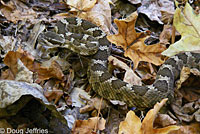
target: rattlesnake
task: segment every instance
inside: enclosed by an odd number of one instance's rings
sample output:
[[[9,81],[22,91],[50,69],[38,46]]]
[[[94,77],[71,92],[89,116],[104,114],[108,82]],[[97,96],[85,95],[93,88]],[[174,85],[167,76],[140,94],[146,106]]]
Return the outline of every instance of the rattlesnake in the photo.
[[[169,100],[172,100],[174,96],[174,84],[176,79],[180,76],[180,72],[183,66],[186,66],[191,68],[195,68],[199,69],[200,54],[196,53],[187,52],[175,55],[168,59],[160,68],[157,74],[155,82],[151,85],[143,86],[131,85],[115,77],[107,71],[107,59],[110,54],[109,42],[106,37],[106,35],[100,28],[88,21],[82,19],[76,18],[67,18],[61,20],[57,22],[57,33],[49,31],[41,34],[42,40],[47,42],[47,40],[53,42],[53,44],[58,44],[62,47],[67,48],[82,55],[91,55],[90,63],[88,69],[88,76],[89,82],[96,93],[106,99],[111,100],[119,100],[124,102],[130,107],[136,107],[139,109],[151,108],[155,103],[165,98],[169,98]]]

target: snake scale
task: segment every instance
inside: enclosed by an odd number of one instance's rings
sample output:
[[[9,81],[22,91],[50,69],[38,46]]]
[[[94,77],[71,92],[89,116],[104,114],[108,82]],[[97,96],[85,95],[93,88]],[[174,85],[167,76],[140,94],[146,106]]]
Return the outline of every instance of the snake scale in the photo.
[[[155,82],[151,85],[141,86],[131,85],[115,77],[110,73],[108,72],[107,65],[107,59],[110,54],[109,42],[106,37],[106,35],[100,28],[88,21],[73,17],[75,18],[66,18],[58,21],[56,25],[57,29],[57,33],[48,31],[42,34],[42,40],[47,42],[49,40],[55,44],[53,45],[58,44],[62,47],[67,48],[73,51],[82,55],[91,55],[90,63],[88,69],[88,76],[89,82],[96,93],[104,98],[108,100],[119,100],[124,102],[130,107],[136,107],[139,109],[143,109],[150,108],[157,102],[165,98],[169,98],[171,101],[174,97],[174,84],[176,80],[180,77],[180,72],[184,65],[185,66],[199,69],[200,54],[197,53],[187,52],[175,55],[168,59],[160,68],[157,74]]]

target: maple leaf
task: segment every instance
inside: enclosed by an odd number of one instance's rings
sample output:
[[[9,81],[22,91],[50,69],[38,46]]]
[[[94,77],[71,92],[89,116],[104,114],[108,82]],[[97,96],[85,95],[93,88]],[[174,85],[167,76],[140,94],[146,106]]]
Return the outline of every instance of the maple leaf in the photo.
[[[125,19],[121,20],[119,20],[115,19],[114,21],[116,24],[118,28],[118,34],[114,35],[111,35],[107,36],[107,39],[118,46],[122,47],[125,51],[124,55],[127,57],[129,57],[134,63],[134,69],[136,69],[140,61],[144,61],[152,63],[156,65],[160,65],[164,62],[161,58],[161,52],[165,50],[165,47],[162,45],[158,43],[159,44],[149,45],[150,46],[145,45],[144,41],[149,37],[148,32],[149,34],[149,31],[145,32],[136,33],[135,28],[135,23],[138,15],[137,12],[135,12]]]
[[[168,99],[164,99],[159,103],[155,104],[154,108],[149,111],[144,119],[142,123],[141,122],[139,118],[140,117],[137,117],[133,111],[129,111],[126,116],[125,121],[123,121],[120,123],[119,130],[119,134],[168,134],[170,131],[177,130],[181,127],[174,125],[173,125],[163,128],[154,129],[153,127],[153,123],[157,114],[161,107],[165,104]]]
[[[178,7],[177,8],[174,15],[174,25],[176,29],[181,35],[182,36],[180,40],[171,45],[170,46],[167,50],[165,50],[162,54],[167,56],[169,57],[174,55],[180,52],[185,51],[189,51],[200,50],[200,15],[195,14],[191,6],[187,3],[186,4],[183,11]]]

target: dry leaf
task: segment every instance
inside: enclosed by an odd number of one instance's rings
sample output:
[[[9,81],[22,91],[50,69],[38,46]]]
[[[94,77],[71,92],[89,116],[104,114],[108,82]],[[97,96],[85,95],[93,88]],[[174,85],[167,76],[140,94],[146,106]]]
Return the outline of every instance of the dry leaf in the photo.
[[[163,127],[176,124],[177,122],[173,119],[167,114],[158,114],[154,122],[155,127],[156,126],[160,126]]]
[[[176,29],[181,35],[182,36],[180,40],[173,44],[166,50],[162,53],[162,54],[170,57],[180,52],[185,51],[191,51],[200,50],[200,15],[195,14],[194,11],[191,6],[187,3],[186,4],[183,11],[180,10],[182,9],[177,7],[177,8],[174,15],[174,19],[173,21]]]
[[[11,36],[2,36],[0,39],[0,48],[1,46],[0,50],[4,52],[2,53],[1,54],[1,58],[4,58],[6,53],[9,51],[12,51],[14,48],[17,41],[20,41],[15,38]]]
[[[141,79],[134,73],[134,71],[123,62],[116,58],[112,56],[109,56],[108,59],[109,62],[113,64],[113,65],[125,70],[126,70],[125,75],[123,81],[124,81],[133,85],[142,85]]]
[[[79,95],[81,99],[86,100],[87,104],[88,105],[83,106],[85,107],[80,108],[80,113],[85,113],[91,111],[95,109],[97,110],[101,109],[101,110],[106,108],[108,105],[106,101],[101,98],[97,97],[89,99],[88,99],[81,95]]]
[[[164,25],[163,31],[161,33],[159,39],[160,40],[160,44],[161,44],[165,45],[170,44],[170,40],[172,35],[172,26],[170,25]]]
[[[72,130],[72,134],[92,134],[90,133],[94,132],[95,128],[98,130],[104,130],[105,128],[105,126],[106,120],[102,118],[96,117],[92,117],[94,118],[90,118],[87,120],[76,120],[75,124],[74,125]]]
[[[63,95],[63,91],[61,90],[55,90],[51,91],[48,91],[44,92],[44,95],[48,100],[50,103],[53,99],[54,100],[54,104],[58,104],[57,103]]]
[[[195,79],[195,77],[193,81],[192,79],[187,81],[191,82],[189,83],[185,83],[190,87],[186,87],[182,89],[180,89],[183,83],[186,82],[186,81],[190,76],[192,72],[193,75],[200,76],[200,72],[197,69],[193,68],[191,69],[187,67],[183,67],[181,71],[180,78],[180,79],[176,81],[176,90],[179,91],[180,91],[183,96],[188,102],[192,102],[198,100],[200,97],[199,93],[198,95],[199,90],[198,92],[199,86],[198,87],[199,83],[199,80],[195,80],[198,78]],[[193,88],[194,87],[196,88]],[[178,90],[179,89],[181,90]],[[189,89],[191,90],[188,90]]]
[[[198,77],[200,76],[200,72],[195,69],[196,68],[191,69],[187,67],[184,67],[181,71],[180,80],[177,81],[177,85],[176,87],[177,89],[175,90],[177,95],[176,94],[175,102],[172,103],[171,106],[177,118],[182,121],[182,120],[186,122],[190,122],[194,120],[196,120],[198,123],[200,120],[200,106],[199,86],[199,82]],[[189,77],[191,73],[198,76]]]
[[[163,128],[154,129],[153,127],[153,123],[155,119],[156,115],[159,111],[161,107],[165,104],[168,99],[164,99],[159,103],[155,104],[154,108],[149,111],[144,119],[142,123],[142,127],[144,134],[165,134],[170,133],[168,132],[175,130],[179,130],[177,129],[181,128],[175,125],[173,125]]]
[[[171,106],[177,118],[181,121],[190,122],[194,120],[197,120],[195,121],[200,122],[200,105],[197,103],[199,103],[198,101],[200,101],[200,98],[197,102],[185,103],[187,104],[183,105],[182,100],[182,98],[178,99],[177,98],[176,103],[175,101],[172,105],[171,103]]]
[[[168,133],[171,134],[199,134],[200,132],[200,123],[195,123],[188,125],[184,125],[179,128],[181,129]]]
[[[38,80],[40,81],[42,80],[46,80],[50,78],[56,78],[60,80],[62,80],[62,79],[64,75],[59,65],[56,61],[53,61],[49,67],[42,67],[40,63],[34,61],[34,57],[31,56],[28,52],[24,51],[20,48],[15,52],[13,51],[9,51],[6,55],[4,59],[4,64],[5,64],[9,67],[10,71],[15,78],[18,71],[17,66],[18,66],[17,61],[19,58],[25,66],[31,71],[33,72],[37,72],[38,76]]]
[[[6,69],[6,70],[2,72],[0,79],[3,80],[14,80],[15,78],[14,74],[12,73],[10,69]]]
[[[179,127],[175,125],[167,126],[169,127],[155,129],[153,128],[153,124],[157,114],[162,106],[165,104],[168,99],[164,99],[159,103],[155,104],[154,108],[149,111],[144,119],[142,123],[141,122],[139,118],[137,117],[133,111],[129,111],[126,117],[125,121],[121,122],[119,128],[119,134],[168,134],[170,131],[177,130],[181,127]]]
[[[138,67],[137,71],[136,69],[135,71],[141,79],[142,81],[143,82],[148,85],[152,84],[155,80],[156,79],[156,75],[157,69],[154,67],[153,67],[151,63],[147,64],[146,65],[143,61],[142,64]]]
[[[97,2],[97,0],[68,0],[67,3],[70,7],[71,5],[71,11],[77,11],[77,8],[82,11],[86,11],[89,10],[94,7],[94,6]]]
[[[119,129],[119,133],[117,134],[142,134],[142,132],[141,128],[142,124],[139,117],[137,117],[133,111],[129,111],[126,116],[125,121],[122,121],[120,124]]]
[[[138,16],[137,12],[133,12],[128,18],[121,20],[119,20],[115,19],[114,21],[118,27],[118,34],[114,35],[111,35],[107,36],[107,39],[118,46],[122,47],[125,51],[124,55],[127,57],[129,57],[134,63],[134,69],[136,69],[140,61],[146,61],[152,63],[156,65],[160,65],[164,62],[161,58],[161,54],[160,53],[165,50],[165,47],[159,44],[149,45],[145,45],[144,40],[148,38],[148,34],[147,34],[144,32],[136,33],[135,28],[135,23]]]
[[[143,0],[142,2],[142,6],[138,8],[138,12],[141,13],[142,13],[148,16],[149,19],[153,21],[157,21],[158,23],[162,24],[164,23],[160,20],[162,17],[161,11],[164,11],[168,13],[169,11],[169,13],[173,13],[174,11],[174,3],[173,1],[165,0]]]
[[[190,68],[188,67],[183,67],[180,74],[180,78],[181,79],[177,80],[176,85],[176,89],[180,89],[183,82],[184,82],[189,78],[190,74]]]
[[[19,20],[25,20],[30,19],[28,20],[34,21],[37,16],[37,13],[32,9],[28,7],[24,4],[18,0],[11,0],[5,4],[2,0],[1,3],[2,5],[3,3],[3,8],[1,8],[2,15],[3,14],[6,18],[6,19],[15,23]]]
[[[28,69],[24,65],[21,61],[22,60],[18,59],[17,63],[18,67],[17,65],[17,71],[18,69],[15,79],[17,81],[21,81],[31,83],[33,83],[33,72],[32,72]]]
[[[68,5],[72,7],[71,11],[74,12],[75,12],[79,15],[76,16],[79,17],[83,19],[85,19],[95,24],[100,27],[101,27],[102,30],[108,34],[109,34],[110,29],[111,25],[111,9],[109,3],[111,3],[111,1],[109,0],[75,0],[68,0],[67,3]]]
[[[25,52],[20,48],[16,51],[18,52],[10,51],[6,54],[6,55],[4,59],[4,64],[6,64],[9,68],[15,77],[18,71],[17,66],[18,66],[17,62],[19,58],[25,66],[29,69],[28,65],[29,66],[32,65],[34,60],[34,58],[30,55],[28,54],[30,53]]]

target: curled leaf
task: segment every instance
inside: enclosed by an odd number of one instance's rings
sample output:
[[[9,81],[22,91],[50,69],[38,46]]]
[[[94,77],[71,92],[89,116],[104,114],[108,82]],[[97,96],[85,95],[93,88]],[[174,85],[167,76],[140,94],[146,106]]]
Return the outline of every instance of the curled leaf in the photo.
[[[119,134],[168,134],[170,131],[177,130],[181,127],[175,126],[177,125],[172,125],[164,128],[160,128],[154,129],[153,126],[154,121],[156,116],[160,109],[166,102],[169,99],[165,98],[167,99],[163,99],[160,103],[155,104],[154,108],[149,111],[145,117],[142,123],[141,122],[139,118],[137,117],[133,111],[129,111],[127,114],[125,121],[121,122],[119,128]]]

